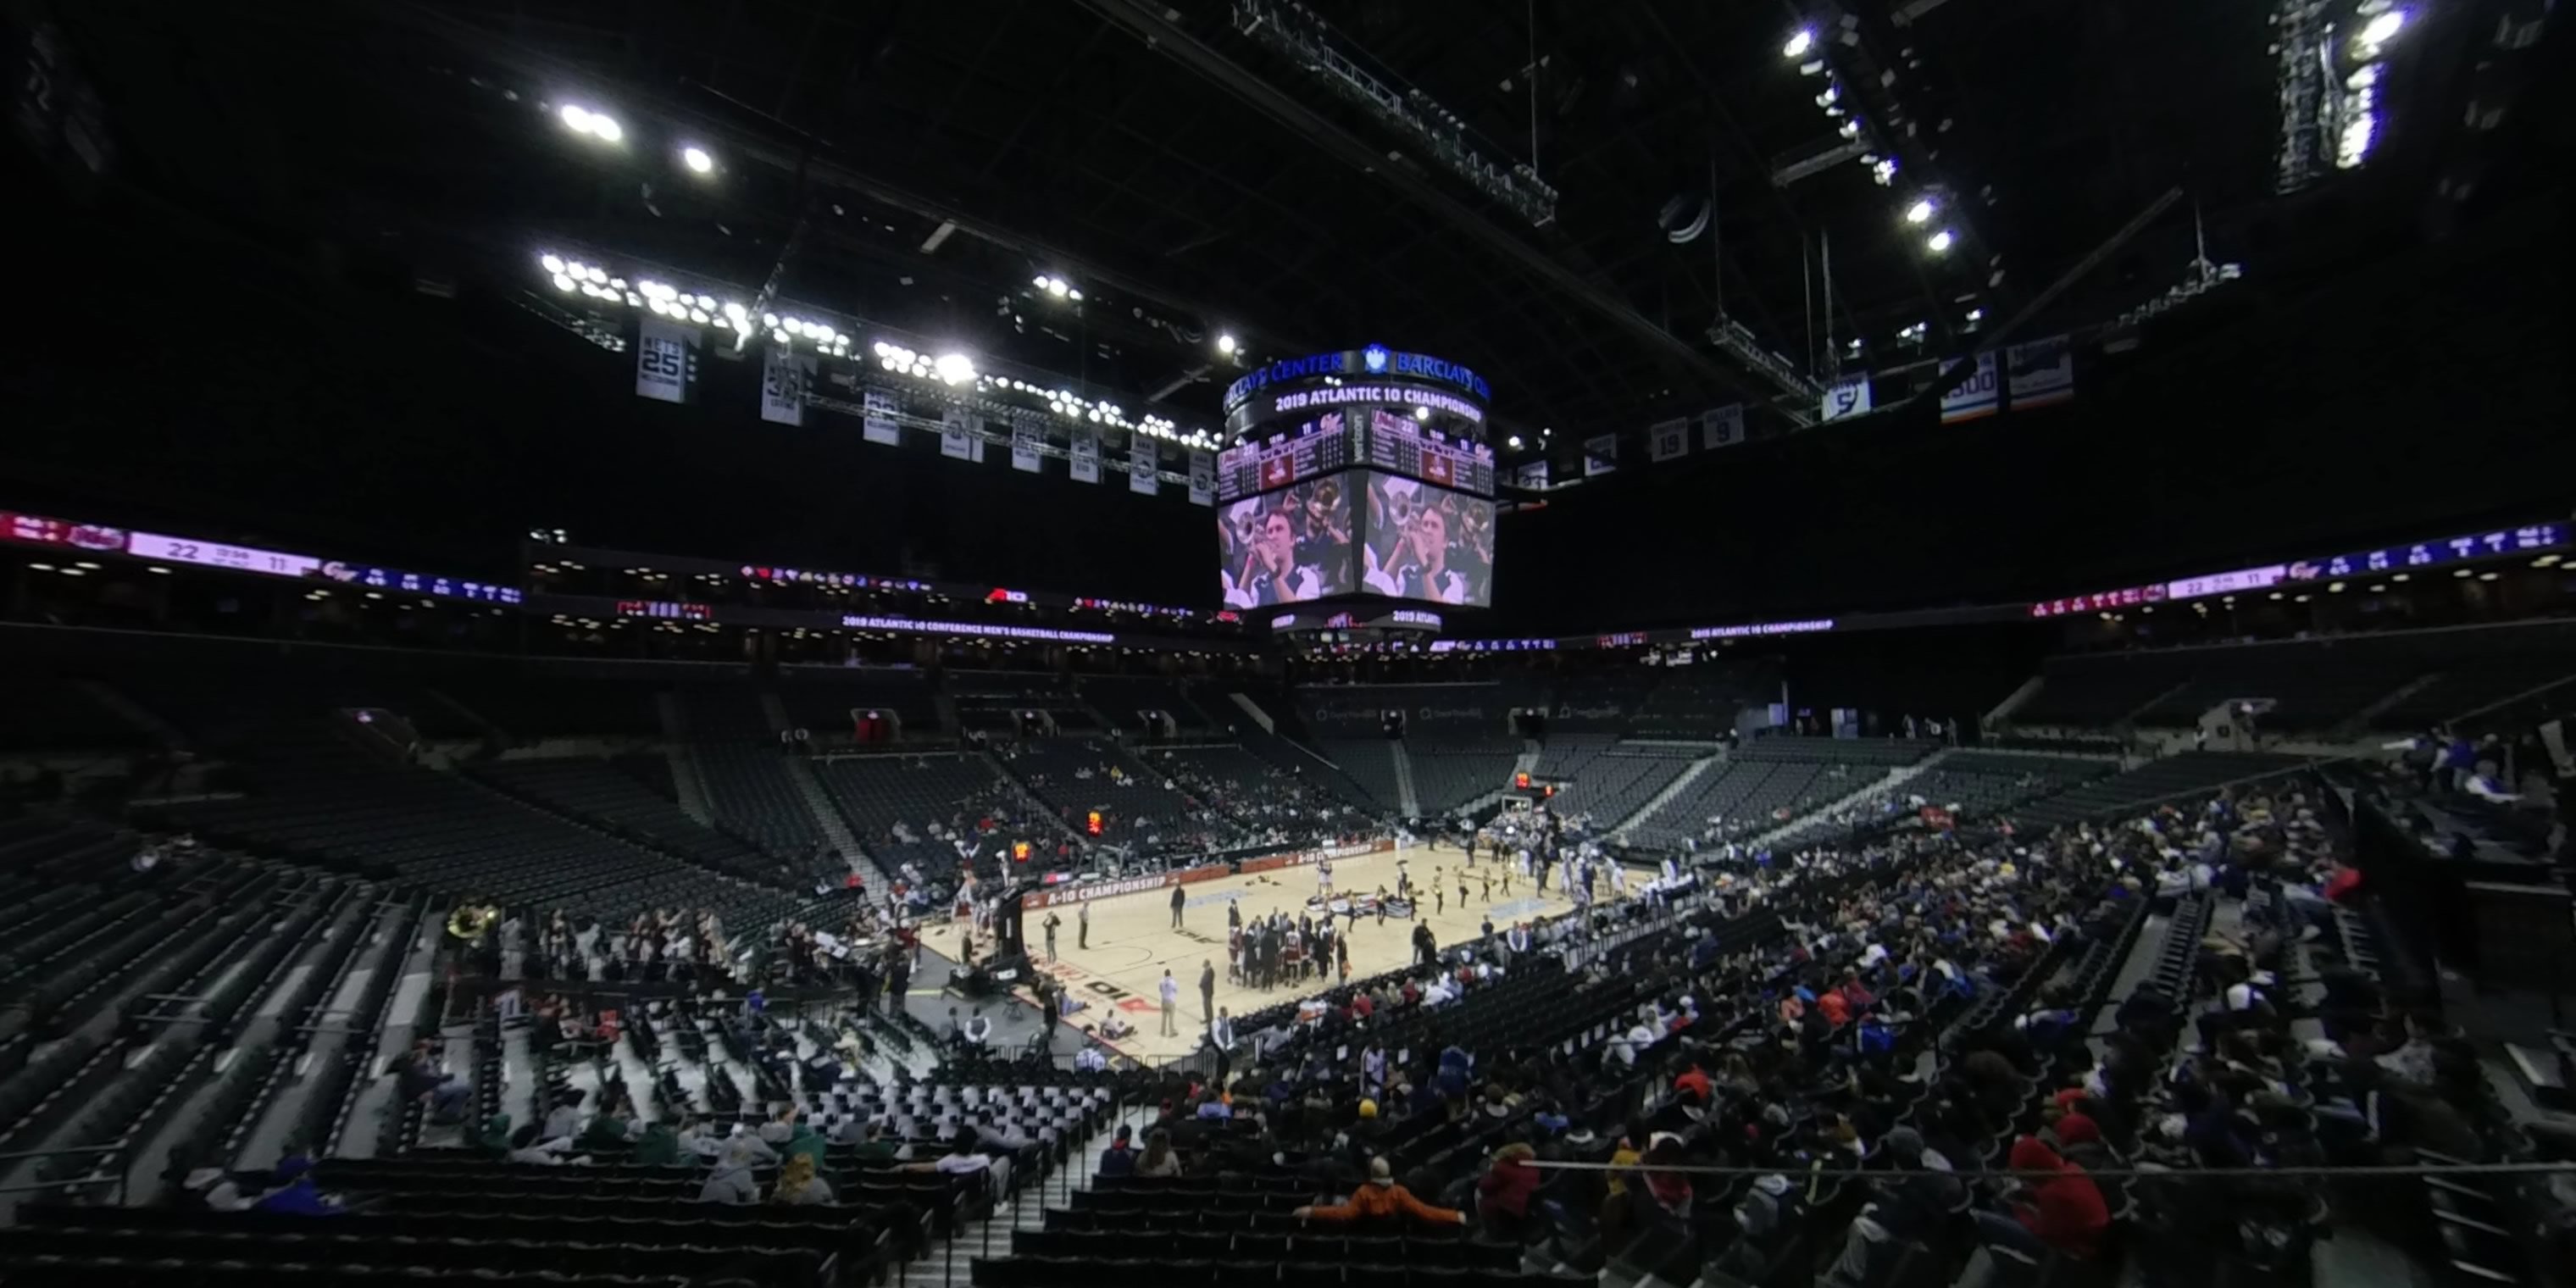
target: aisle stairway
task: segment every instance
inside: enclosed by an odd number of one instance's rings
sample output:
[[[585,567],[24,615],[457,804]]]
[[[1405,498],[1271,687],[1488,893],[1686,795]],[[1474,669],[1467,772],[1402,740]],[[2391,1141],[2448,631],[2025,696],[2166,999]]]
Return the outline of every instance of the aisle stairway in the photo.
[[[664,754],[668,763],[676,802],[687,816],[704,826],[714,826],[714,815],[702,780],[687,745],[687,722],[677,695],[665,691],[657,697],[660,721],[664,734]]]
[[[1410,755],[1401,740],[1393,740],[1388,743],[1401,810],[1409,817],[1418,817],[1422,811],[1419,797],[1415,783]]]
[[[1632,830],[1644,821],[1652,817],[1667,804],[1689,790],[1710,770],[1724,762],[1724,753],[1718,753],[1696,760],[1661,791],[1646,801],[1613,828],[1610,835],[1613,840],[1625,841]]]

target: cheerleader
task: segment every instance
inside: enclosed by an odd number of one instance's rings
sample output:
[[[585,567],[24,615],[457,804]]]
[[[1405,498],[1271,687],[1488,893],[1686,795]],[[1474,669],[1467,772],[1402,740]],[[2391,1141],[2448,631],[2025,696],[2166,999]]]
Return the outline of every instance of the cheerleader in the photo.
[[[1334,892],[1331,862],[1327,859],[1317,863],[1320,893],[1328,902]]]

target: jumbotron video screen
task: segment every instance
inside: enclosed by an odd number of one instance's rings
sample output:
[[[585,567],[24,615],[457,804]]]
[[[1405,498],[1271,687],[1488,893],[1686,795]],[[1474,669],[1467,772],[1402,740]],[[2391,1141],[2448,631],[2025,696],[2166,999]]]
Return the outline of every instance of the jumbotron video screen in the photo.
[[[1416,480],[1369,470],[1349,470],[1223,504],[1218,511],[1221,592],[1228,608],[1255,608],[1360,594],[1481,608],[1490,606],[1494,566],[1495,506],[1492,502]]]
[[[1494,563],[1495,503],[1407,478],[1369,471],[1354,471],[1364,477],[1368,497],[1361,579],[1363,590],[1392,597],[1479,608],[1491,605]]]
[[[1354,514],[1348,475],[1334,475],[1295,484],[1221,505],[1217,514],[1222,600],[1230,608],[1251,608],[1309,601],[1355,593]]]
[[[1393,599],[1477,609],[1492,606],[1496,548],[1495,457],[1482,436],[1490,390],[1480,376],[1457,363],[1374,345],[1346,352],[1286,360],[1249,372],[1227,389],[1227,413],[1236,441],[1216,455],[1222,601],[1230,608],[1244,609],[1331,599]]]

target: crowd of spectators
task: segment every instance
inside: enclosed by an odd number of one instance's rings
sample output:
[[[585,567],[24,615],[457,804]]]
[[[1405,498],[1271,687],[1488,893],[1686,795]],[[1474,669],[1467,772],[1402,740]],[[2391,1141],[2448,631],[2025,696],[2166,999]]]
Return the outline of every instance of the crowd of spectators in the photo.
[[[1711,862],[1665,921],[1636,903],[1616,904],[1450,950],[1435,968],[1416,968],[1241,1019],[1232,1076],[1172,1086],[1157,1121],[1101,1161],[1104,1174],[1296,1174],[1339,1201],[1300,1209],[1310,1219],[1389,1218],[1474,1224],[1484,1236],[1628,1255],[1642,1266],[1704,1265],[1755,1283],[1802,1257],[1845,1288],[1886,1284],[1900,1255],[1983,1244],[1998,1258],[2090,1260],[2104,1255],[2115,1218],[2277,1263],[2323,1219],[2313,1177],[2189,1178],[2196,1167],[2272,1168],[2369,1159],[2414,1140],[2478,1156],[2476,1066],[2466,1047],[2365,997],[2344,999],[2324,1038],[2294,1039],[2273,963],[2355,883],[2308,787],[2213,797],[2042,835],[1910,833],[1865,845]],[[2108,1035],[2094,1040],[2094,1007],[2113,1010],[2108,967],[2078,979],[2076,961],[2118,963],[2152,900],[2238,900],[2257,914],[2209,935],[2182,997],[2144,984],[2120,1000]],[[1572,1011],[1614,1009],[1607,1042],[1572,1043],[1526,1025],[1475,1022],[1487,996],[1517,1008],[1513,979],[1563,973]],[[2094,1178],[2136,1166],[2173,1174],[2163,1185]],[[1892,1166],[1910,1174],[1862,1181],[1844,1170]]]
[[[664,907],[639,910],[622,928],[557,907],[532,926],[501,931],[505,941],[524,933],[528,952],[527,971],[530,978],[619,982],[684,982],[702,977],[725,978],[731,974],[727,940],[722,922],[712,910]]]

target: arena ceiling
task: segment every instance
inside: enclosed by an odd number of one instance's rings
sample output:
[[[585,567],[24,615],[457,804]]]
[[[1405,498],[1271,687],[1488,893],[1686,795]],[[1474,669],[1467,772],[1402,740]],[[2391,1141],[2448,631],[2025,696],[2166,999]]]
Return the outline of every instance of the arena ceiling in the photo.
[[[2248,258],[2269,210],[2277,113],[2262,4],[2059,5],[2037,0],[1856,0],[1834,5],[1316,0],[1335,43],[1454,114],[1479,151],[1504,166],[1530,161],[1558,197],[1543,226],[1479,192],[1257,38],[1225,3],[740,0],[434,0],[424,5],[248,6],[117,16],[118,5],[62,7],[57,15],[111,100],[132,165],[235,214],[413,261],[422,276],[517,280],[548,240],[574,241],[753,286],[777,275],[782,295],[1165,405],[1186,420],[1209,415],[1231,366],[1213,351],[1219,331],[1270,357],[1374,339],[1462,360],[1490,373],[1508,424],[1593,430],[1739,397],[1795,403],[1708,339],[1721,315],[1810,374],[1856,335],[1872,366],[1898,358],[1901,330],[1921,323],[1931,352],[1956,351],[2026,307],[2166,192],[2183,198],[2029,319],[2031,331],[2100,321],[2179,279],[2199,213],[2221,258]],[[1825,38],[1851,104],[1892,126],[1898,181],[1882,188],[1857,158],[1783,185],[1781,168],[1842,142],[1782,39],[1805,26]],[[551,122],[548,105],[591,102],[631,122],[623,147],[597,148]],[[1929,186],[1957,243],[1937,256],[1899,212]],[[669,162],[681,139],[704,143],[718,170],[701,181]],[[1709,231],[1677,245],[1661,222],[1690,222],[1713,191]],[[1031,286],[1044,273],[1084,288],[1079,306]]]

